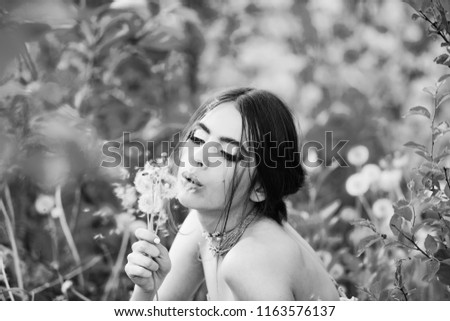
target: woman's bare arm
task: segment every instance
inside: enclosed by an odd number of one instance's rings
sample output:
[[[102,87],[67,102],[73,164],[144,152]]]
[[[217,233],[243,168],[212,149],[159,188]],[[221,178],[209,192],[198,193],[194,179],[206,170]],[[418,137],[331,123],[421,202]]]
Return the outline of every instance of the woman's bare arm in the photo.
[[[198,257],[199,249],[198,244],[202,238],[201,234],[202,230],[195,211],[191,211],[186,218],[181,227],[170,249],[169,254],[172,263],[172,267],[158,291],[159,297],[161,301],[170,300],[190,300],[194,297],[195,292],[204,280],[204,276],[202,264]]]

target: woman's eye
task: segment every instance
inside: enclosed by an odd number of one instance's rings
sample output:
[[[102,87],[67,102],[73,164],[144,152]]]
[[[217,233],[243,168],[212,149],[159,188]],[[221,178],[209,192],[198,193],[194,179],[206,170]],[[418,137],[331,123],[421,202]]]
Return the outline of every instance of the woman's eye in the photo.
[[[205,141],[195,136],[194,133],[191,133],[188,138],[190,140],[195,144],[198,145],[204,144],[205,142]]]
[[[223,151],[221,152],[224,158],[228,161],[236,162],[238,160],[238,156],[237,154],[235,155],[230,154]]]

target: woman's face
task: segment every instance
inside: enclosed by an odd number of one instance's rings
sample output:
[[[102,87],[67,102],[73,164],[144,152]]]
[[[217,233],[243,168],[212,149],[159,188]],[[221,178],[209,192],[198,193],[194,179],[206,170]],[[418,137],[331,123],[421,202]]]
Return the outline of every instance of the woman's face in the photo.
[[[233,103],[228,102],[219,105],[208,113],[195,124],[188,136],[187,143],[180,150],[181,154],[177,177],[178,185],[178,199],[183,206],[200,211],[214,212],[223,210],[227,200],[226,196],[231,186],[235,168],[237,167],[236,173],[238,180],[232,204],[232,209],[238,208],[243,205],[246,200],[254,168],[241,166],[239,162],[240,151],[239,144],[242,132],[242,117]]]

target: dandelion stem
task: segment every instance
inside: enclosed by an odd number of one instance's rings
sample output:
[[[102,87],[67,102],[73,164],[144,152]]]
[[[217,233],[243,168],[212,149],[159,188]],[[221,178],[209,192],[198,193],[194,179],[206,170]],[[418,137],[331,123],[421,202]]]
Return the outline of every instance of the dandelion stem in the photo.
[[[103,261],[103,256],[97,256],[93,258],[93,259],[83,266],[80,266],[76,268],[72,271],[63,276],[63,279],[67,280],[71,279],[83,271],[90,269],[98,263],[102,261]],[[61,283],[60,278],[58,278],[58,279],[51,282],[48,282],[30,291],[30,293],[34,298],[34,295],[39,293],[60,283]]]
[[[74,196],[75,200],[74,201],[74,205],[72,209],[72,217],[70,223],[70,228],[72,232],[75,229],[80,211],[81,207],[81,193],[80,186],[78,185],[75,190],[75,194]]]
[[[6,287],[6,288],[8,291],[11,301],[15,301],[14,297],[11,291],[11,290],[6,273],[4,266],[3,260],[4,259],[0,257],[0,264],[1,270],[4,280]]]
[[[18,287],[22,289],[24,289],[24,285],[21,272],[20,269],[20,261],[19,257],[18,250],[14,234],[14,230],[10,219],[5,207],[3,200],[0,200],[0,209],[4,215],[5,219],[5,224],[8,232],[9,238],[11,244],[13,255],[14,267],[17,279]]]
[[[91,301],[91,300],[79,292],[75,289],[74,290],[73,285],[70,289],[70,290],[73,294],[79,298],[84,301]]]
[[[71,252],[75,262],[77,266],[81,266],[81,260],[74,240],[68,224],[66,219],[65,214],[62,203],[61,194],[61,185],[56,188],[55,198],[56,206],[61,209],[61,215],[59,216],[60,224],[66,239]],[[83,277],[82,272],[78,275],[78,279],[82,288],[84,288],[85,283]]]
[[[367,214],[371,222],[376,223],[376,220],[372,212],[372,210],[366,199],[362,194],[359,198],[360,202]]]
[[[130,232],[127,227],[123,233],[122,241],[119,252],[111,274],[107,282],[105,287],[105,291],[103,295],[103,300],[107,300],[111,292],[118,288],[117,287],[118,282],[117,282],[119,275],[122,270],[123,262],[129,241],[130,237]]]
[[[8,184],[5,184],[5,189],[4,187],[6,202],[6,204],[8,207],[9,214],[11,215],[12,225],[15,226],[15,214],[10,191]]]

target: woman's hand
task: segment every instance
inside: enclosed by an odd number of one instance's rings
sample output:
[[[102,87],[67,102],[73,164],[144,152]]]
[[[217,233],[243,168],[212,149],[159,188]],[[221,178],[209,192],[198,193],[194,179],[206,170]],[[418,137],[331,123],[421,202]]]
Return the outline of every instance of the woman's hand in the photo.
[[[132,252],[127,256],[128,262],[125,267],[125,271],[130,279],[145,293],[150,294],[156,292],[171,269],[171,263],[167,249],[159,243],[159,239],[156,234],[146,229],[141,228],[134,231],[138,241],[132,245]]]

